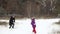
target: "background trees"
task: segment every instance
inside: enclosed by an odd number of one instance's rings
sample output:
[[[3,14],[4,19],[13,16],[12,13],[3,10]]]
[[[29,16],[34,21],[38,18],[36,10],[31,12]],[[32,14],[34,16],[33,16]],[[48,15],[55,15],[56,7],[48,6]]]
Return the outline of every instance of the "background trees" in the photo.
[[[12,14],[19,15],[20,16],[21,15],[25,17],[34,17],[32,16],[37,17],[39,17],[44,16],[42,17],[46,16],[50,16],[48,17],[52,16],[50,17],[54,16],[54,17],[58,15],[59,13],[60,15],[60,8],[58,7],[60,7],[59,3],[60,5],[60,0],[0,0],[0,7],[3,8],[4,12],[3,10],[3,13],[7,15]],[[1,13],[2,11],[0,11],[0,15]]]

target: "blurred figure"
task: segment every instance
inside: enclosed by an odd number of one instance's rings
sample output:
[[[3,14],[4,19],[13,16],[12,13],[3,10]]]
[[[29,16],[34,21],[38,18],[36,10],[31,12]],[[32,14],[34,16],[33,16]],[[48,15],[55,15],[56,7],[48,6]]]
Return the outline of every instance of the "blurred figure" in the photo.
[[[15,17],[13,16],[11,16],[9,21],[9,25],[10,27],[9,28],[13,27],[11,28],[14,28]]]
[[[34,33],[36,34],[36,30],[35,27],[36,29],[35,18],[32,18],[32,22],[31,23],[33,30]]]

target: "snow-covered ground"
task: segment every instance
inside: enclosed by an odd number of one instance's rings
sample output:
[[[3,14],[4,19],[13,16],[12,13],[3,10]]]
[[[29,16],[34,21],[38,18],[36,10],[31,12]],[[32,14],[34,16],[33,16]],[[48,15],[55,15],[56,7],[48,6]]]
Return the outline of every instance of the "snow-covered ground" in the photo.
[[[32,31],[31,20],[32,19],[17,19],[15,23],[15,28],[13,29],[9,29],[9,25],[5,26],[7,27],[3,26],[0,26],[0,34],[34,34]],[[55,31],[60,29],[59,25],[54,24],[54,23],[59,21],[60,19],[58,18],[54,19],[36,19],[36,29],[37,33],[36,34],[53,34],[51,32]],[[0,20],[1,21],[7,22],[8,24],[9,20]]]

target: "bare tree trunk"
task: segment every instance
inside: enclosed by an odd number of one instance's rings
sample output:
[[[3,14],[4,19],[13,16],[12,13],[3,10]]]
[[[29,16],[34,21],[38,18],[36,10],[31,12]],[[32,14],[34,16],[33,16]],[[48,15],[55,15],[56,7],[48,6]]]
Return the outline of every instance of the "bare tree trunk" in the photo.
[[[28,17],[31,17],[31,2],[29,1],[27,1],[27,11]]]

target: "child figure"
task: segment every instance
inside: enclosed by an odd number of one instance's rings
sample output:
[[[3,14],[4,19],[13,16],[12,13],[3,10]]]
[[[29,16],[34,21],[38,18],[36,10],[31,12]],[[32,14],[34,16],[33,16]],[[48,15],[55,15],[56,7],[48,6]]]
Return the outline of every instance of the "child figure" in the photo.
[[[11,16],[9,21],[9,25],[10,27],[9,28],[13,27],[11,28],[14,28],[15,17],[13,16]]]
[[[33,28],[33,32],[36,33],[36,29],[35,31],[36,26],[35,22],[35,18],[32,18],[32,20],[31,24]]]

